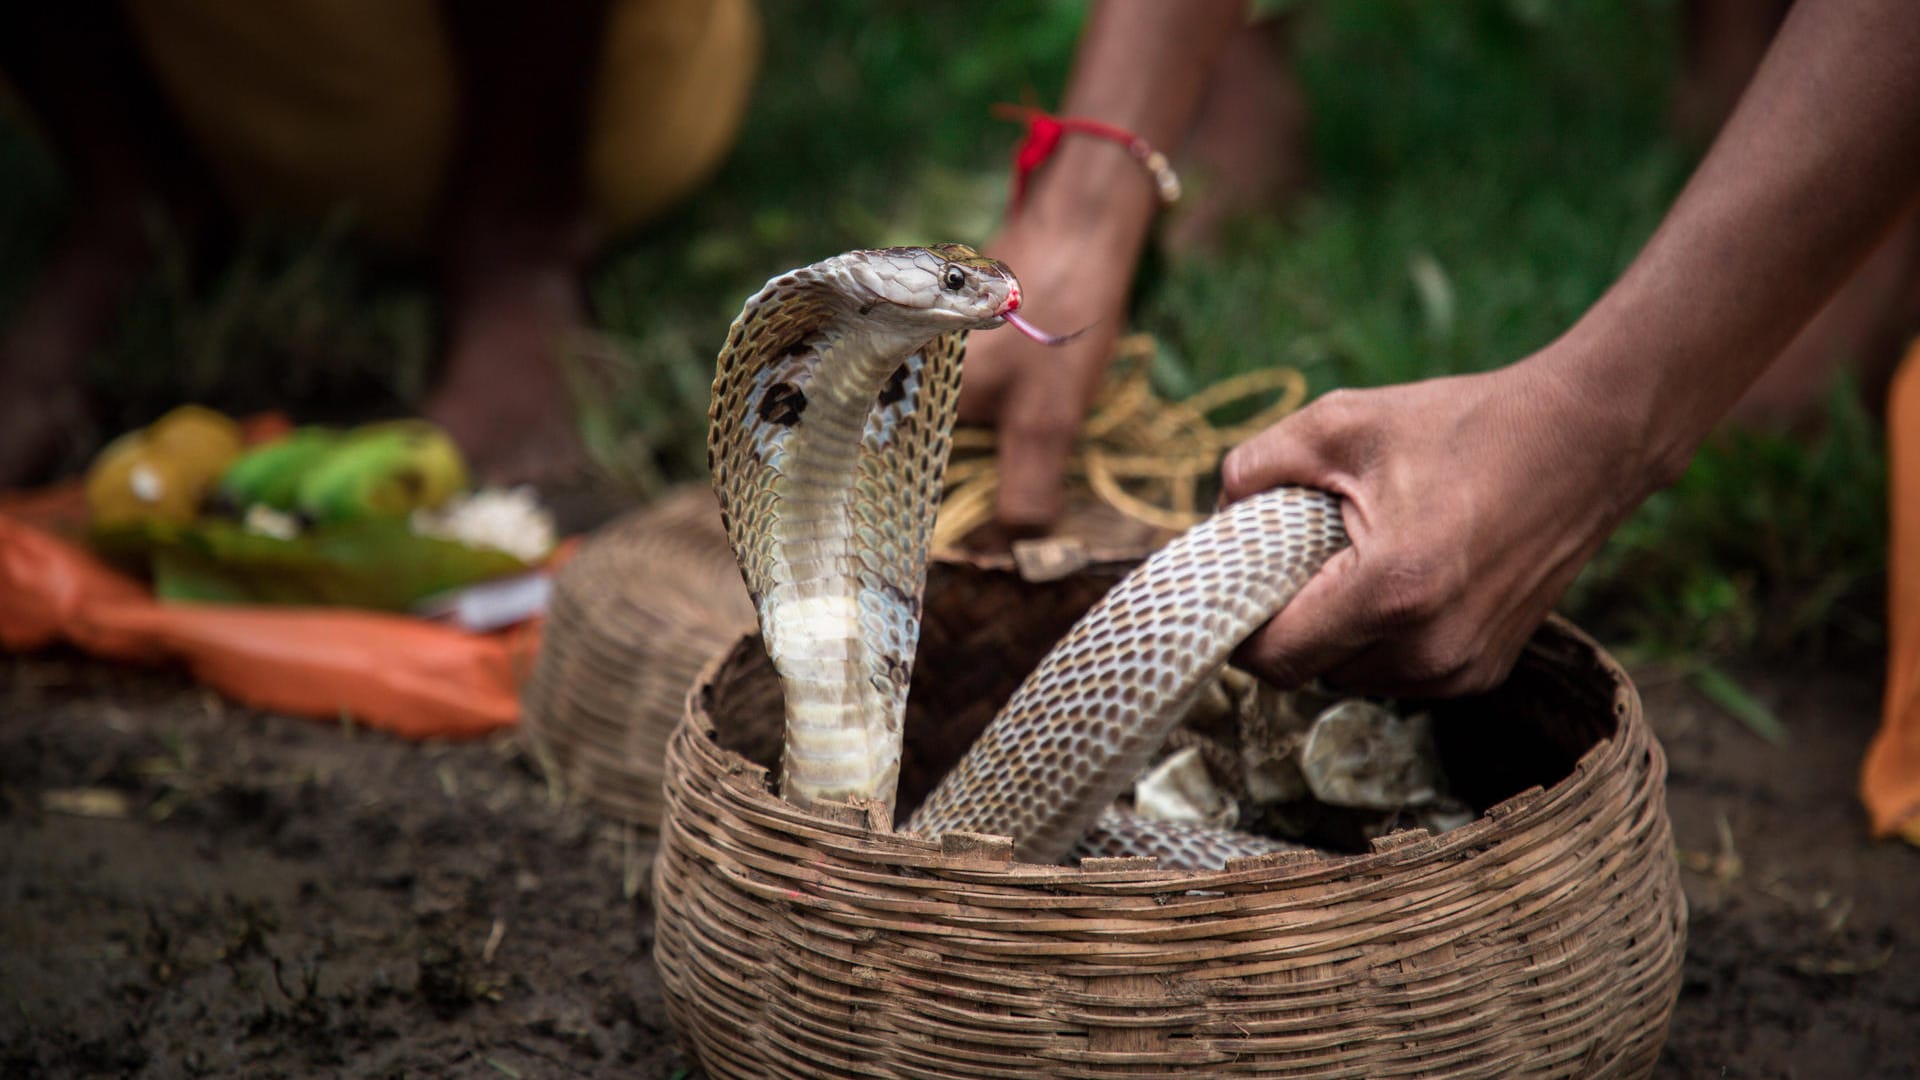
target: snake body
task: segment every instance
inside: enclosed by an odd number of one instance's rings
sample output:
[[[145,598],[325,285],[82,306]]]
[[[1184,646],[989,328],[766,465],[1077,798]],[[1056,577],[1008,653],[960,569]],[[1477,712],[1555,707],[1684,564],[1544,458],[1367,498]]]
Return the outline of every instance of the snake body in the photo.
[[[891,807],[897,779],[906,694],[918,633],[927,551],[955,416],[965,331],[999,324],[1019,303],[1018,285],[1004,266],[960,245],[850,252],[777,277],[746,302],[721,351],[710,407],[709,461],[723,520],[786,695],[782,795],[799,804],[856,797],[877,798]]]
[[[866,797],[893,807],[907,687],[918,633],[928,545],[954,422],[965,334],[1019,320],[1020,288],[1009,268],[960,244],[850,252],[777,277],[746,302],[720,353],[710,412],[709,458],[725,531],[737,557],[786,697],[782,795],[799,805]],[[1052,862],[1070,853],[1159,854],[1171,865],[1205,863],[1274,848],[1271,842],[1220,830],[1168,829],[1108,810],[1110,802],[1148,760],[1236,644],[1280,608],[1345,540],[1337,501],[1324,493],[1294,487],[1243,500],[1181,536],[1114,588],[1043,661],[906,826],[921,833],[984,832],[1010,836],[1021,859]]]
[[[1285,487],[1233,505],[1176,539],[1110,590],[1043,659],[963,759],[916,812],[908,828],[934,834],[958,829],[1012,836],[1016,857],[1048,863],[1064,856],[1098,816],[1147,764],[1237,644],[1286,603],[1345,539],[1337,503],[1322,492]]]

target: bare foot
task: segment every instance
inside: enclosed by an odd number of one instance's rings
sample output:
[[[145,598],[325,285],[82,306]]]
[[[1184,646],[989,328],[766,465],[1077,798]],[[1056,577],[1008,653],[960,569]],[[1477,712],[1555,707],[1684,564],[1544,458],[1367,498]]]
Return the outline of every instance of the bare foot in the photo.
[[[1199,104],[1180,157],[1181,174],[1190,194],[1167,223],[1164,239],[1173,252],[1201,251],[1218,243],[1222,227],[1235,218],[1256,213],[1282,211],[1309,186],[1312,172],[1308,147],[1310,120],[1306,98],[1289,59],[1285,19],[1250,24],[1237,32],[1229,42]]]
[[[65,387],[24,394],[0,385],[0,491],[37,484],[79,467],[84,449],[91,442],[92,428],[83,392],[77,387]]]
[[[424,407],[424,414],[444,427],[465,452],[479,482],[495,485],[562,482],[584,469],[586,458],[578,437],[562,361],[571,339],[587,326],[579,281],[571,271],[547,268],[505,270],[462,289],[447,301],[448,348],[444,376]]]
[[[151,251],[136,207],[80,207],[69,231],[0,340],[0,490],[49,479],[56,470],[78,466],[80,453],[92,438],[84,389],[86,359],[106,336],[118,306],[151,262]]]

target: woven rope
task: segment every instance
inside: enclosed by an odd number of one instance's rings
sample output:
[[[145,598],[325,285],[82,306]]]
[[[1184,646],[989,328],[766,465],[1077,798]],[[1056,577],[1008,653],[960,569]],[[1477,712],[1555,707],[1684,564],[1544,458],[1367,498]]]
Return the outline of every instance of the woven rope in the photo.
[[[777,748],[777,690],[757,638],[744,638],[708,669],[667,749],[667,817],[655,869],[656,955],[673,1020],[710,1073],[722,1077],[1120,1077],[1203,1070],[1209,1075],[1347,1077],[1464,1075],[1645,1076],[1657,1058],[1678,986],[1685,918],[1663,797],[1665,763],[1625,674],[1591,641],[1558,621],[1542,629],[1507,684],[1492,695],[1435,708],[1447,767],[1466,796],[1489,808],[1479,821],[1436,838],[1417,831],[1380,838],[1365,855],[1274,855],[1199,874],[1160,870],[1149,860],[1091,860],[1074,869],[1011,863],[1005,838],[949,836],[937,841],[873,830],[860,809],[804,813],[770,794],[765,767]],[[1102,564],[1044,585],[978,567],[936,566],[929,588],[927,633],[918,661],[901,802],[904,814],[1051,639],[1119,570]],[[1021,627],[978,618],[982,605],[1021,604]]]
[[[1116,347],[1112,369],[1090,411],[1065,475],[1070,490],[1092,496],[1080,501],[1100,504],[1154,529],[1179,532],[1203,519],[1212,509],[1203,498],[1223,452],[1298,408],[1307,395],[1305,377],[1292,367],[1272,367],[1224,380],[1183,401],[1167,401],[1152,389],[1149,369],[1156,345],[1151,334],[1134,334],[1121,339]],[[950,550],[991,518],[999,480],[995,433],[989,429],[965,428],[955,432],[953,458],[947,472],[947,492],[933,538],[936,550]],[[1242,423],[1218,427],[1210,417],[1222,408],[1270,397],[1274,399]]]

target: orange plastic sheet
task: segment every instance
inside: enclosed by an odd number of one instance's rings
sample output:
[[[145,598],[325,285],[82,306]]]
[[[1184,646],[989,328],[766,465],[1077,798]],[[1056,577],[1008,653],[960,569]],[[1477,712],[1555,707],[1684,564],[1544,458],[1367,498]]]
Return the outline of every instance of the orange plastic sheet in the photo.
[[[361,611],[159,603],[142,583],[114,569],[59,534],[86,519],[77,489],[0,499],[0,648],[23,652],[63,641],[102,658],[143,663],[182,662],[202,682],[239,701],[262,709],[334,721],[348,715],[356,722],[411,738],[476,736],[515,724],[519,715],[518,690],[537,649],[538,625],[528,624],[495,634],[475,634],[406,617]]]
[[[1862,772],[1861,791],[1876,836],[1898,835],[1920,846],[1920,342],[1910,349],[1893,382],[1888,410],[1891,533],[1889,540],[1889,655],[1882,724],[1869,749]]]

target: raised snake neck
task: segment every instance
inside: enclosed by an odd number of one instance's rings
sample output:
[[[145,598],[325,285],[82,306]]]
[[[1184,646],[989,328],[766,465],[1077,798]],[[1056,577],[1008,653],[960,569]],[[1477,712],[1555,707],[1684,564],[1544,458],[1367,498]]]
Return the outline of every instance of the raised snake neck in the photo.
[[[861,797],[894,803],[905,701],[917,641],[929,537],[938,506],[957,401],[965,330],[998,324],[1019,304],[1017,284],[1005,267],[960,245],[850,252],[777,277],[746,303],[721,352],[710,408],[709,461],[726,533],[737,557],[785,694],[786,723],[781,792],[797,804]]]
[[[782,795],[800,805],[862,797],[894,806],[907,687],[918,634],[928,546],[954,421],[965,332],[1016,318],[1020,287],[1006,267],[961,245],[850,252],[777,277],[746,303],[720,354],[710,411],[709,460],[726,532],[740,565],[786,697]],[[987,832],[1010,836],[1021,859],[1053,862],[1073,850],[1161,855],[1169,865],[1204,863],[1274,849],[1274,843],[1221,830],[1164,829],[1107,811],[1108,804],[1152,755],[1233,647],[1274,612],[1345,542],[1337,500],[1319,491],[1282,489],[1238,503],[1169,545],[1111,591],[1045,659],[907,825],[919,832]]]

